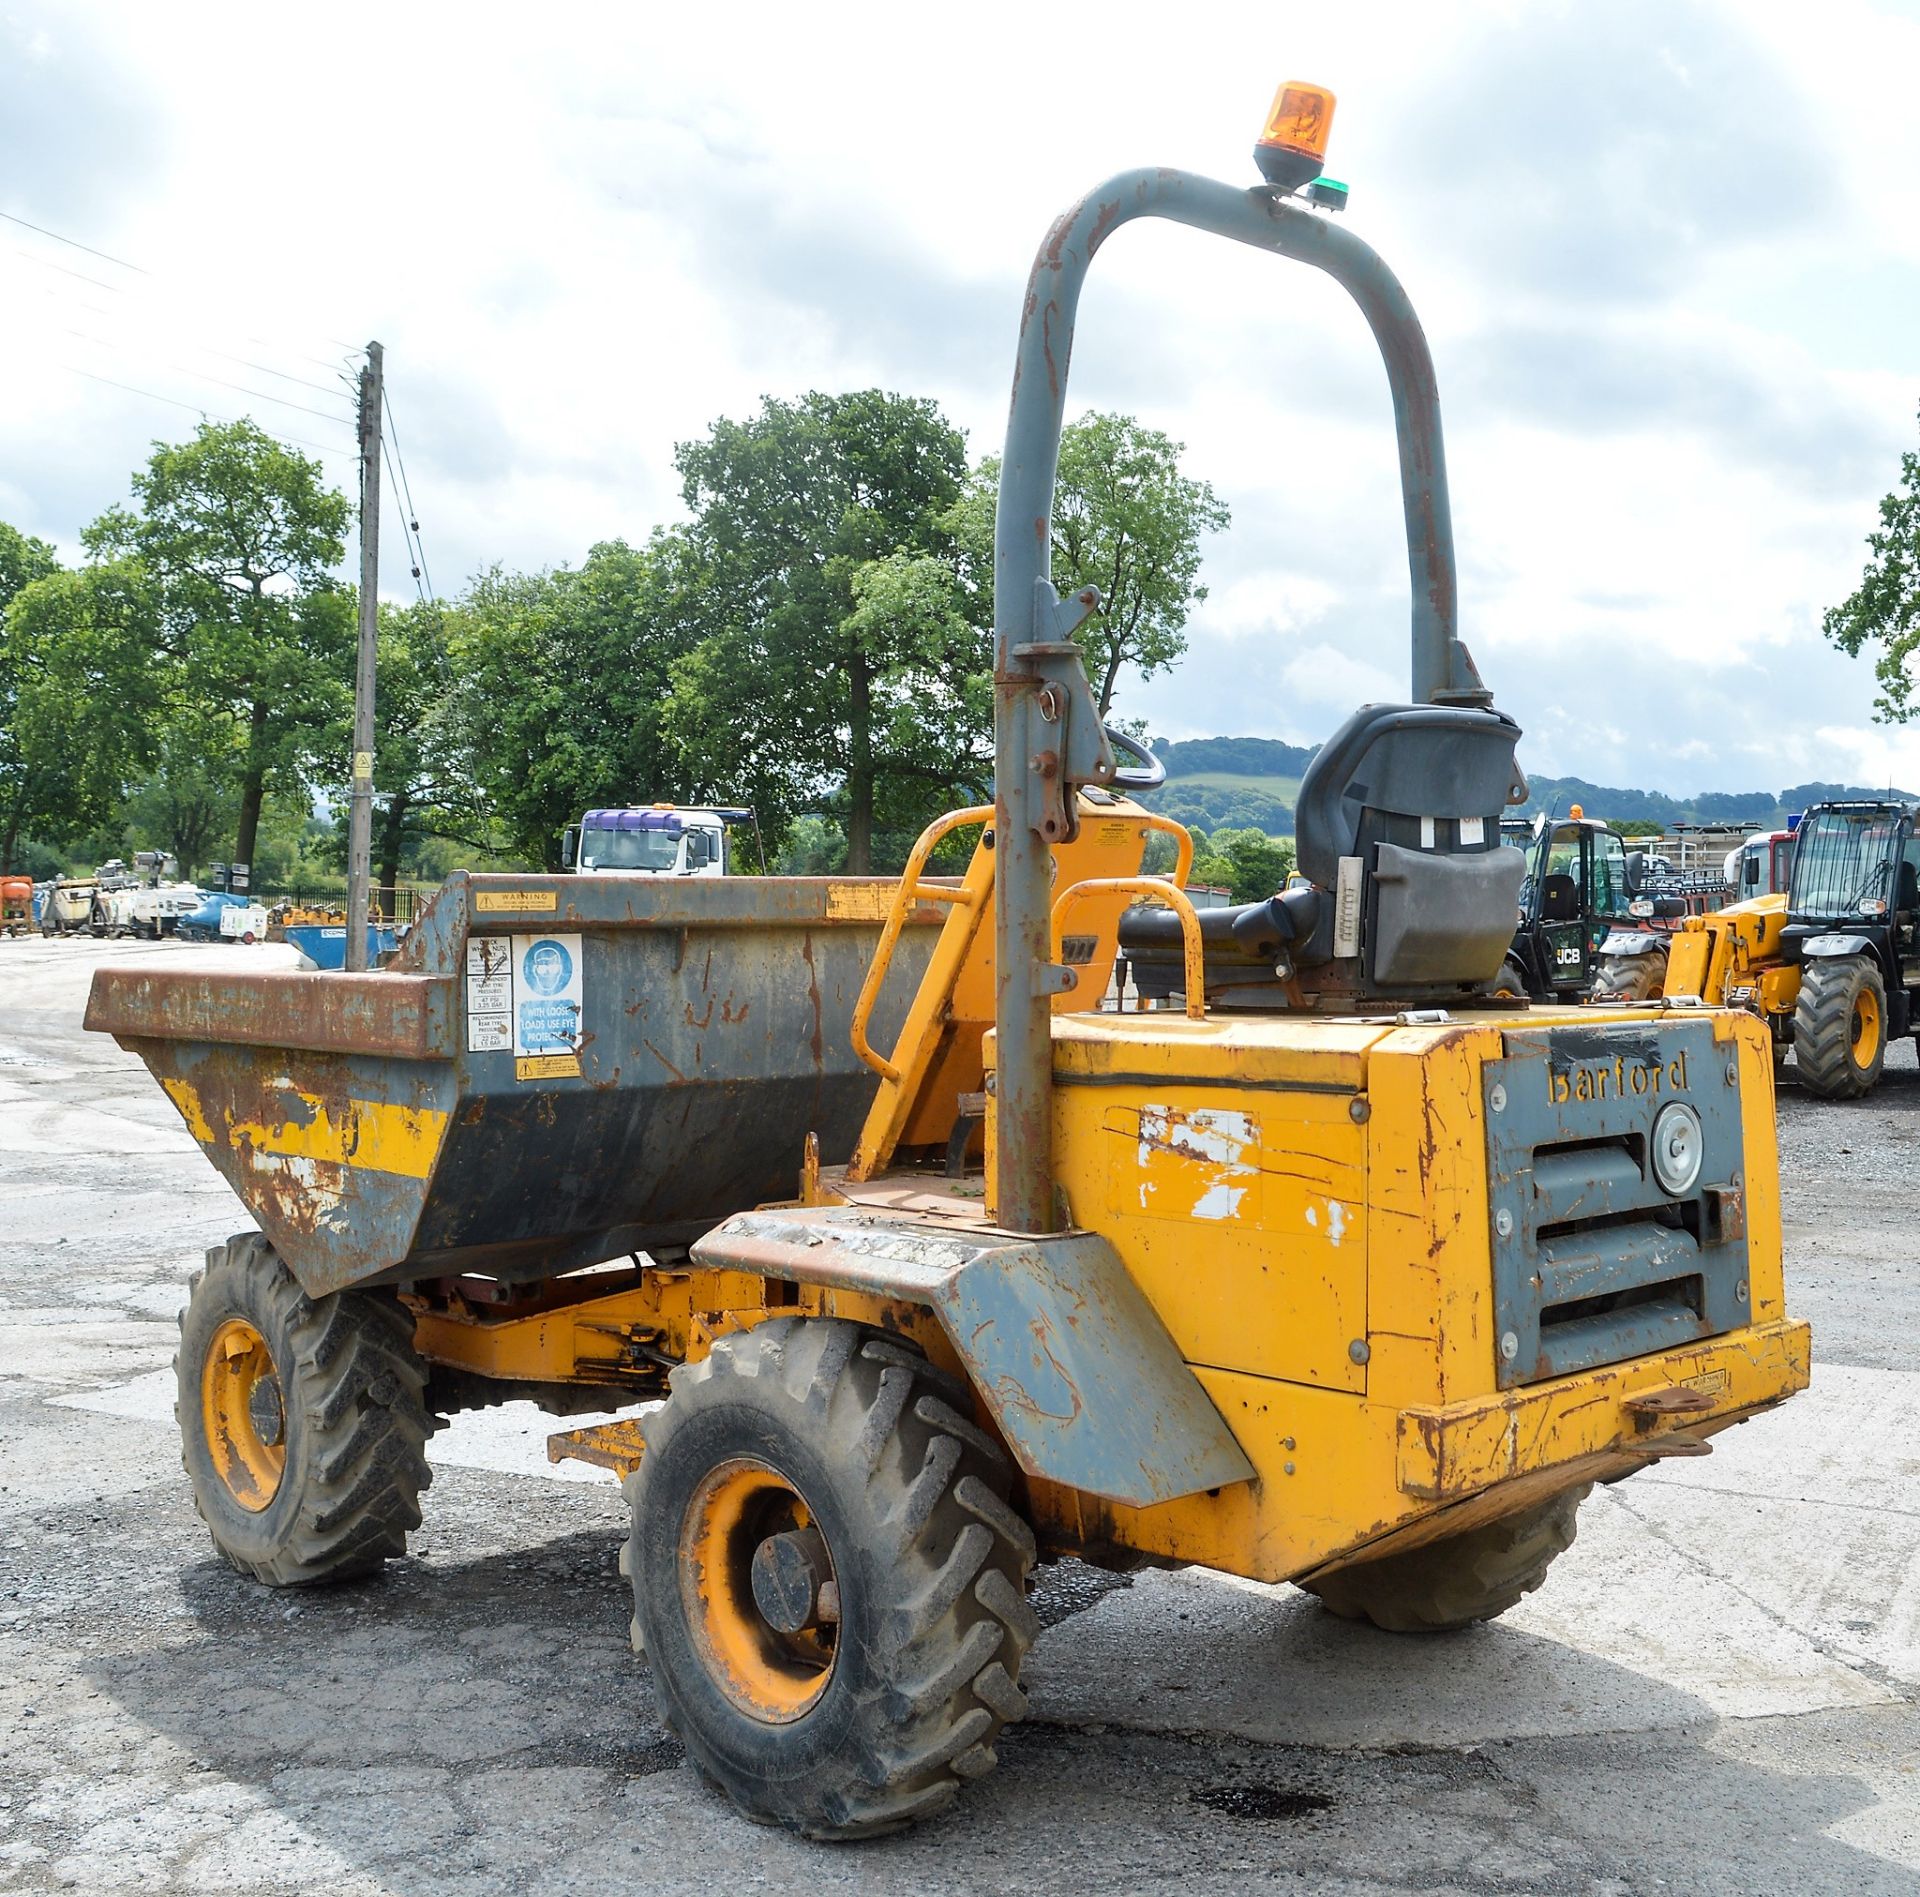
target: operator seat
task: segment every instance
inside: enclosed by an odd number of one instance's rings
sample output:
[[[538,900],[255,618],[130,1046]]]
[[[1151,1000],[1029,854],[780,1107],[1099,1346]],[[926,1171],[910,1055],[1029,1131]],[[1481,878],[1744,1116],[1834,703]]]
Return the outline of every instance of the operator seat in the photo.
[[[1579,886],[1575,876],[1563,873],[1551,873],[1543,877],[1541,884],[1541,917],[1546,922],[1568,922],[1579,919]]]
[[[1245,1005],[1287,1005],[1278,984],[1296,976],[1302,988],[1389,995],[1442,994],[1479,987],[1497,975],[1513,936],[1525,856],[1499,838],[1500,811],[1527,794],[1514,757],[1520,729],[1505,713],[1471,707],[1391,704],[1361,707],[1316,754],[1303,777],[1295,811],[1297,858],[1305,883],[1258,903],[1201,917],[1209,996]],[[1180,985],[1180,920],[1168,909],[1135,909],[1122,918],[1120,938],[1143,996],[1165,995]]]

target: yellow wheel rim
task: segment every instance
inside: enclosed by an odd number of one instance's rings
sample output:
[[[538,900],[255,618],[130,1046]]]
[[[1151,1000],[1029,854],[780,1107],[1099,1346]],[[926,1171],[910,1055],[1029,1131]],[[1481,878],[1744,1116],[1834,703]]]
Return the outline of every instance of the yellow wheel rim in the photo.
[[[792,1723],[809,1710],[825,1691],[834,1671],[838,1630],[838,1584],[803,1497],[786,1478],[764,1462],[741,1458],[722,1463],[708,1474],[691,1500],[683,1522],[678,1566],[686,1618],[710,1677],[737,1709],[768,1724]],[[781,1551],[804,1546],[812,1551],[819,1586],[812,1590],[814,1609],[798,1627],[799,1614],[774,1610],[785,1626],[769,1617],[765,1572],[776,1543]]]
[[[225,1321],[214,1334],[202,1367],[201,1387],[204,1433],[216,1472],[235,1502],[253,1513],[270,1506],[283,1478],[285,1466],[285,1405],[280,1379],[264,1337],[252,1324],[237,1318]]]
[[[1863,1070],[1871,1066],[1879,1050],[1882,1030],[1881,1007],[1878,999],[1870,989],[1863,988],[1856,997],[1851,1020],[1851,1038],[1853,1058],[1856,1066]]]

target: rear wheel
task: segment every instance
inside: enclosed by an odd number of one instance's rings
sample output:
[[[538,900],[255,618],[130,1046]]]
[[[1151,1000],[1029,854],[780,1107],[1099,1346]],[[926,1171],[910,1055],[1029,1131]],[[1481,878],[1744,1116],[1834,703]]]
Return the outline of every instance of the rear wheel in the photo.
[[[1794,1018],[1793,1045],[1796,1066],[1802,1083],[1819,1098],[1856,1098],[1870,1091],[1880,1078],[1887,1044],[1887,1002],[1879,969],[1868,957],[1856,955],[1814,959],[1805,966]]]
[[[1606,957],[1600,965],[1594,988],[1595,997],[1632,1002],[1643,1002],[1655,998],[1664,986],[1664,964],[1662,958],[1652,954]]]
[[[1362,1619],[1390,1632],[1441,1632],[1498,1617],[1543,1583],[1550,1565],[1575,1539],[1577,1509],[1592,1487],[1586,1483],[1527,1510],[1399,1554],[1348,1566],[1305,1586],[1331,1612],[1343,1618]]]
[[[997,1734],[1026,1711],[1018,1671],[1038,1625],[1023,1595],[1036,1550],[1031,1530],[1006,1500],[1012,1470],[999,1446],[970,1419],[967,1390],[899,1340],[842,1320],[778,1318],[717,1342],[706,1359],[675,1371],[670,1401],[644,1420],[645,1457],[627,1484],[634,1522],[622,1565],[634,1584],[634,1641],[650,1658],[661,1716],[699,1766],[748,1817],[822,1838],[856,1838],[896,1829],[938,1809],[994,1765]]]
[[[221,1554],[235,1568],[273,1586],[310,1584],[370,1573],[405,1550],[405,1536],[421,1520],[418,1497],[432,1479],[426,1456],[425,1368],[411,1347],[412,1319],[384,1293],[348,1291],[310,1300],[262,1237],[247,1233],[211,1250],[181,1316],[176,1415],[195,1504]]]

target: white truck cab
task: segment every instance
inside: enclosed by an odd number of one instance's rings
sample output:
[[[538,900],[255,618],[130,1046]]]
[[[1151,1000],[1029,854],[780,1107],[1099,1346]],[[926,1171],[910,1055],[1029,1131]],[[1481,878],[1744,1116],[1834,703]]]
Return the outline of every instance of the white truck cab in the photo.
[[[752,820],[751,810],[722,807],[683,808],[660,803],[652,806],[591,809],[563,833],[563,865],[588,874],[719,877],[732,872],[728,825]]]

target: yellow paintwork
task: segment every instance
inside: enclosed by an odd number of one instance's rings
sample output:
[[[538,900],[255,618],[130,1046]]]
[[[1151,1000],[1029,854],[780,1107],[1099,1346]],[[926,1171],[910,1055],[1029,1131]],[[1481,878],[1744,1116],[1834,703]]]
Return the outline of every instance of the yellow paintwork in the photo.
[[[993,891],[996,857],[983,840],[977,843],[958,891],[949,895],[949,912],[891,1056],[847,1174],[856,1183],[886,1169],[899,1147],[943,1146],[952,1130],[959,1095],[980,1090],[984,1075],[981,1044],[994,1019]],[[1150,830],[1175,832],[1181,847],[1181,866],[1191,866],[1191,840],[1183,828],[1124,799],[1097,802],[1081,798],[1078,836],[1053,848],[1054,887],[1062,892],[1085,882],[1134,876],[1139,869]],[[1075,988],[1054,998],[1056,1014],[1098,1007],[1113,974],[1119,916],[1136,897],[1118,889],[1103,889],[1074,904],[1071,963],[1078,977]],[[961,819],[989,820],[991,812],[959,812]]]
[[[1757,1006],[1762,1015],[1792,1015],[1797,1004],[1802,978],[1802,969],[1797,965],[1780,964],[1759,971],[1757,981]]]
[[[1782,935],[1788,919],[1786,894],[1775,892],[1685,920],[1671,941],[1664,987],[1666,997],[1698,997],[1713,1006],[1742,1006],[1767,1015],[1790,1015],[1798,998],[1800,970],[1779,962]]]
[[[1504,1483],[1542,1477],[1550,1491],[1555,1467],[1567,1469],[1566,1483],[1593,1478],[1593,1461],[1670,1431],[1639,1431],[1623,1402],[1639,1392],[1688,1383],[1713,1392],[1716,1412],[1682,1418],[1688,1436],[1712,1431],[1807,1385],[1809,1341],[1804,1323],[1765,1326],[1533,1387],[1508,1402],[1444,1411],[1443,1458],[1426,1454],[1421,1423],[1433,1410],[1206,1368],[1195,1372],[1259,1472],[1255,1481],[1145,1509],[1120,1507],[1038,1481],[1030,1485],[1030,1510],[1044,1542],[1067,1547],[1120,1548],[1272,1582],[1297,1577]]]
[[[1676,1382],[1708,1394],[1712,1407],[1660,1427],[1709,1432],[1806,1384],[1808,1328],[1784,1320],[1770,1046],[1760,1023],[1739,1012],[1713,1015],[1714,1036],[1739,1062],[1753,1327],[1687,1347],[1503,1393],[1496,1391],[1482,1063],[1503,1054],[1502,1028],[1656,1019],[1614,1008],[1456,1016],[1435,1026],[1245,1014],[1193,1023],[1173,1014],[1074,1016],[1056,1022],[1056,1164],[1076,1221],[1110,1237],[1260,1473],[1256,1481],[1142,1510],[1114,1507],[1036,1481],[1030,1501],[1044,1541],[1130,1549],[1270,1580],[1303,1574],[1500,1484],[1590,1478],[1580,1459],[1619,1458],[1650,1435],[1622,1406],[1628,1396]]]
[[[162,1084],[197,1141],[210,1147],[249,1147],[256,1152],[328,1162],[420,1180],[430,1178],[449,1120],[445,1111],[371,1100],[349,1099],[339,1120],[324,1097],[289,1087],[284,1090],[291,1109],[286,1118],[269,1121],[239,1119],[223,1111],[221,1130],[212,1125],[198,1090],[186,1079],[163,1077]]]
[[[1737,1009],[1710,1014],[1714,1042],[1735,1062],[1742,1096],[1750,1326],[1698,1343],[1501,1393],[1496,1386],[1483,1064],[1504,1054],[1503,1030],[1632,1022],[1657,1036],[1661,1017],[1603,1006],[1457,1015],[1435,1024],[1298,1015],[1062,1014],[1055,1018],[1056,1168],[1071,1220],[1110,1239],[1256,1468],[1256,1479],[1148,1508],[1125,1508],[1033,1478],[1023,1500],[1044,1546],[1110,1557],[1121,1551],[1207,1565],[1267,1582],[1289,1578],[1635,1466],[1667,1437],[1708,1435],[1805,1387],[1810,1339],[1784,1312],[1771,1052],[1763,1025]],[[897,1300],[698,1267],[618,1277],[596,1295],[593,1276],[555,1281],[517,1316],[436,1294],[410,1296],[422,1355],[499,1379],[600,1384],[636,1400],[651,1363],[700,1357],[724,1333],[794,1312],[847,1316],[916,1338],[944,1368],[961,1368],[930,1310]],[[1675,1385],[1706,1399],[1707,1408],[1650,1421],[1627,1410],[1628,1400]]]
[[[216,1473],[236,1505],[253,1514],[269,1508],[284,1477],[286,1455],[283,1396],[269,1346],[257,1328],[242,1318],[229,1318],[210,1340],[201,1368],[202,1432]],[[271,1443],[262,1436],[252,1413],[257,1389],[262,1382],[273,1383],[271,1410],[281,1416],[280,1428]]]
[[[413,1291],[401,1294],[415,1315],[415,1347],[425,1359],[504,1381],[598,1384],[633,1389],[658,1357],[700,1359],[717,1337],[778,1315],[800,1312],[845,1318],[913,1336],[941,1366],[957,1372],[961,1364],[930,1312],[865,1293],[816,1286],[778,1287],[753,1274],[686,1266],[679,1269],[649,1268],[643,1273],[587,1274],[550,1282],[518,1313]],[[596,1293],[596,1284],[609,1281],[619,1288]]]
[[[1664,1018],[1632,1006],[1457,1012],[1435,1023],[1279,1011],[1192,1019],[1172,1011],[1088,1013],[1070,1001],[1054,1015],[1056,1176],[1068,1221],[1109,1239],[1255,1467],[1256,1479],[1147,1508],[1125,1508],[1030,1478],[1023,1501],[1044,1546],[1200,1563],[1265,1581],[1290,1578],[1636,1466],[1668,1437],[1710,1434],[1806,1385],[1809,1332],[1784,1313],[1770,1036],[1752,1013],[1688,1013],[1735,1065],[1742,1098],[1750,1324],[1712,1339],[1503,1393],[1497,1388],[1484,1063],[1504,1057],[1506,1030],[1631,1024],[1657,1038]],[[794,1312],[844,1315],[916,1338],[947,1369],[959,1361],[930,1311],[909,1302],[698,1267],[555,1281],[513,1316],[436,1291],[409,1296],[423,1355],[494,1378],[610,1385],[618,1402],[657,1392],[660,1362],[701,1357],[724,1333]],[[906,1025],[861,1148],[865,1162],[880,1164],[896,1145],[943,1142],[960,1092],[979,1089],[992,1058],[991,861],[977,851]],[[1720,983],[1777,947],[1782,903],[1765,898],[1681,932],[1673,947]],[[1061,882],[1141,851],[1145,812],[1088,820],[1078,860],[1062,855]],[[1676,1386],[1706,1400],[1703,1409],[1652,1418],[1629,1411],[1627,1401]],[[1090,954],[1104,989],[1123,892],[1109,892]],[[829,1197],[813,1166],[808,1198]]]

